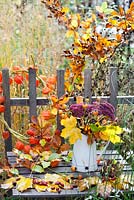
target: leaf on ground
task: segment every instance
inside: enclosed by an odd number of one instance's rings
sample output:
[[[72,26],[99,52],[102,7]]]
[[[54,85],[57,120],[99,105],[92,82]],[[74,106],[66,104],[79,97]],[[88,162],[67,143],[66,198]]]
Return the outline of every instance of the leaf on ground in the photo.
[[[28,189],[33,187],[33,179],[21,176],[19,181],[17,181],[17,190],[21,192],[22,192]]]

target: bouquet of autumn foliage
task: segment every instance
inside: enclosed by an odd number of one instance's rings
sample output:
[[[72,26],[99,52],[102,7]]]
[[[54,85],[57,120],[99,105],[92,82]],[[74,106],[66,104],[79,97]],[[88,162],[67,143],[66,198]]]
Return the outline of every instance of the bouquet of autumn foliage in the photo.
[[[117,121],[115,115],[115,110],[113,106],[110,103],[106,102],[97,101],[90,104],[82,104],[84,103],[76,104],[72,104],[69,109],[68,117],[65,119],[61,119],[61,123],[64,127],[61,133],[61,137],[68,138],[70,144],[74,144],[77,140],[82,138],[82,134],[88,135],[87,136],[87,140],[88,144],[92,144],[95,141],[103,140],[104,141],[109,141],[115,144],[116,143],[120,143],[121,139],[119,135],[123,132],[123,129],[119,126],[117,125]]]

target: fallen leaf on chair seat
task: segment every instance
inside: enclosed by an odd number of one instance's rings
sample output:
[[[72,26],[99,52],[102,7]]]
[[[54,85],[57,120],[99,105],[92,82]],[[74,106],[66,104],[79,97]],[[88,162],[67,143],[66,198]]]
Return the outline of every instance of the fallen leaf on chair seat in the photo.
[[[14,185],[12,185],[16,182],[16,178],[14,177],[12,177],[10,178],[6,180],[5,180],[3,184],[1,184],[1,188],[4,189],[9,189],[13,188]]]
[[[34,184],[34,188],[39,192],[43,192],[47,190],[48,186],[36,184]]]
[[[20,175],[20,179],[21,180],[17,181],[17,190],[21,192],[22,192],[28,189],[33,187],[33,179],[21,176]]]

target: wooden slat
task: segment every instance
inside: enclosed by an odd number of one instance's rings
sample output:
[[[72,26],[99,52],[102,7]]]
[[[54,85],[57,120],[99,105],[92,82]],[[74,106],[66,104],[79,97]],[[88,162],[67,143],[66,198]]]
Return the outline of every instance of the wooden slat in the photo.
[[[34,189],[31,189],[25,192],[21,193],[19,192],[15,189],[13,189],[13,194],[14,198],[16,196],[26,197],[33,198],[60,198],[58,199],[65,197],[63,196],[70,197],[71,197],[79,195],[79,197],[86,196],[84,195],[88,194],[88,191],[80,192],[79,192],[77,188],[75,188],[71,190],[62,190],[61,193],[56,192],[58,193],[46,192],[48,191],[44,192],[38,192]]]
[[[9,70],[8,68],[4,68],[2,71],[2,76],[3,80],[2,84],[3,88],[3,94],[5,97],[5,103],[4,103],[6,110],[5,108],[4,116],[5,120],[11,128],[11,114],[10,99],[10,91],[9,76]],[[5,152],[13,150],[12,149],[12,140],[11,133],[9,137],[9,138],[3,141],[5,141]]]
[[[117,79],[118,81],[117,74],[117,68],[115,67],[110,67],[110,102],[116,109],[117,105],[117,100],[118,90],[118,86]]]
[[[91,90],[92,85],[92,81],[91,77],[92,79],[91,69],[85,69],[84,72],[84,97],[86,101],[88,98],[88,102],[91,103],[91,99],[92,95]]]
[[[34,69],[29,69],[29,114],[30,120],[32,116],[37,116],[36,107],[37,103],[36,102],[36,70]]]
[[[65,92],[64,87],[64,75],[65,71],[63,70],[57,70],[57,94],[58,98],[59,98],[64,95]],[[57,127],[60,131],[62,128],[62,127],[60,123],[60,118],[58,113],[57,115]]]
[[[29,106],[29,98],[10,98],[10,105],[13,106]],[[134,96],[117,96],[117,103],[120,104],[127,104],[129,105],[134,104]],[[48,105],[49,103],[49,99],[42,97],[37,97],[36,99],[37,105],[41,106],[42,105]],[[110,101],[110,97],[108,96],[98,96],[97,98],[99,98],[106,101]],[[73,103],[74,103],[74,98],[72,97],[70,97],[70,104]],[[96,96],[92,96],[91,99],[93,101],[95,101],[95,99],[96,101]]]
[[[64,95],[65,92],[64,87],[64,75],[65,71],[63,70],[57,70],[57,95],[59,99],[62,95]]]
[[[29,106],[29,98],[10,98],[10,102],[11,106]],[[37,105],[48,105],[49,101],[49,99],[42,97],[37,97],[36,99]]]

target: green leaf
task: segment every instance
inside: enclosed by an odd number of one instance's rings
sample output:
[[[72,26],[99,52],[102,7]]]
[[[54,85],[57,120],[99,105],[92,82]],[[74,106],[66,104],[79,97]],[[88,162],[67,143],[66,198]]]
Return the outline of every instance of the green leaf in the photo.
[[[115,10],[111,9],[107,9],[103,11],[105,12],[104,13],[108,15],[109,14]]]
[[[14,168],[12,168],[11,167],[10,172],[15,175],[19,175],[19,173],[18,169]]]
[[[61,155],[56,153],[52,153],[49,158],[48,160],[51,161],[57,159],[58,159],[62,156]]]
[[[101,6],[102,10],[105,11],[103,10],[107,9],[107,5],[108,7],[107,2],[103,2]]]
[[[74,87],[73,89],[73,85],[69,85],[68,90],[69,92],[73,91]]]
[[[67,156],[64,156],[62,157],[65,162],[70,162],[71,161],[71,157]]]
[[[44,147],[46,143],[45,139],[41,139],[39,143],[40,143],[42,147]]]
[[[21,155],[20,153],[20,159],[26,159],[32,161],[33,161],[32,156],[31,155],[22,153]]]
[[[50,166],[50,162],[42,161],[41,163],[44,169],[49,167]]]
[[[42,166],[38,165],[34,165],[32,168],[32,171],[40,173],[44,172],[44,170]]]
[[[93,132],[99,132],[100,130],[100,128],[94,124],[90,124],[90,127]]]

